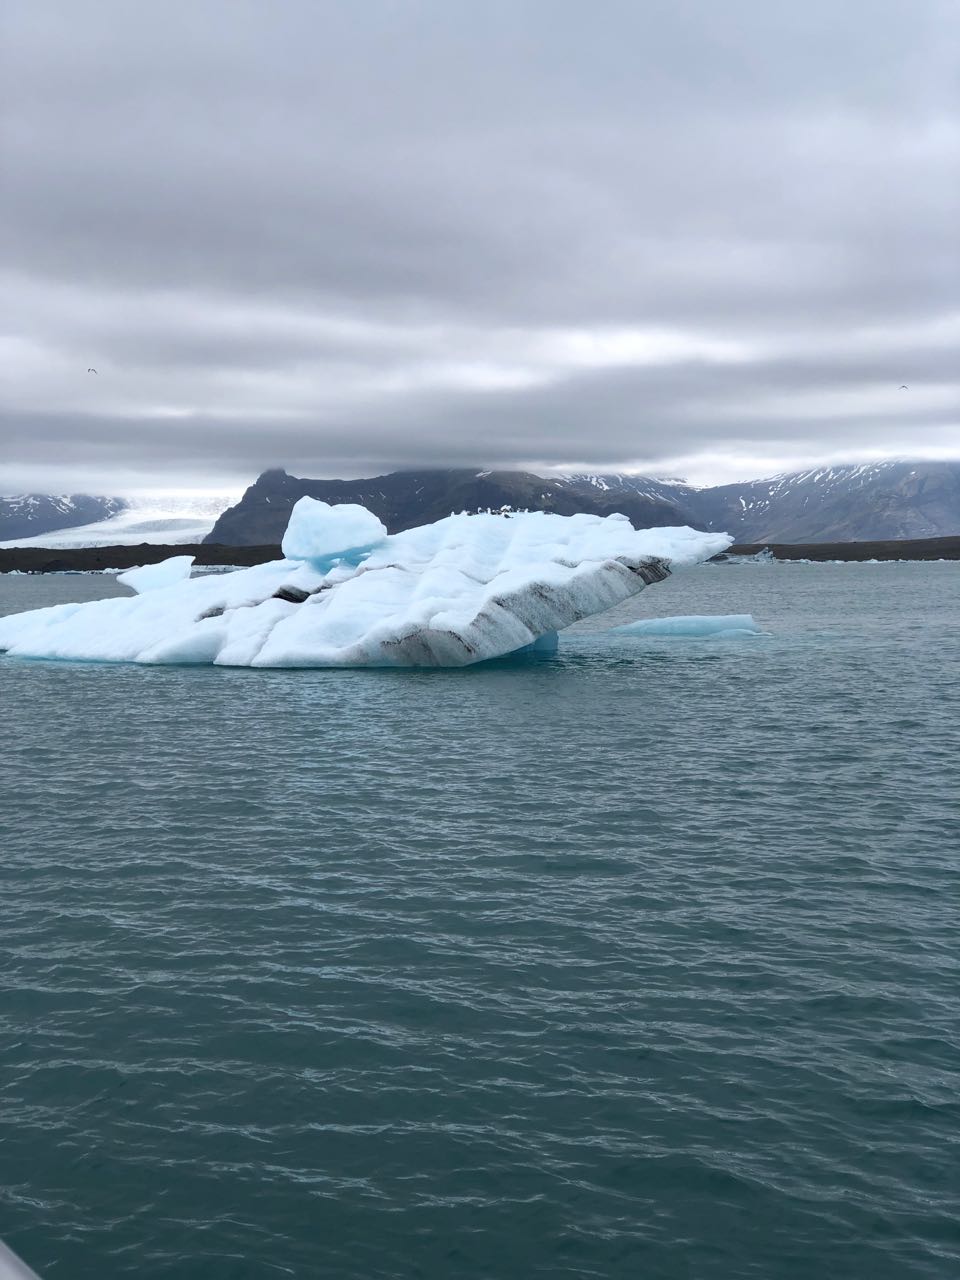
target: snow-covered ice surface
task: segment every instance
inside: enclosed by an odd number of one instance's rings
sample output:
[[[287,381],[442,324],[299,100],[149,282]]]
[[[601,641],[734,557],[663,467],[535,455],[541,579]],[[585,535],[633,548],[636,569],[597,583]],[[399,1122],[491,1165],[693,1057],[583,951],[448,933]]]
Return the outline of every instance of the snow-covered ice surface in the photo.
[[[639,636],[646,637],[725,638],[763,635],[762,631],[750,614],[738,615],[696,615],[643,619],[611,629],[611,634]]]
[[[189,578],[195,557],[186,555],[170,557],[158,563],[146,565],[119,573],[117,581],[133,590],[138,594],[175,585]]]
[[[133,495],[128,500],[128,506],[117,515],[95,523],[57,530],[46,534],[0,542],[0,547],[37,547],[57,549],[119,545],[160,544],[196,544],[209,534],[219,515],[236,501],[238,495],[231,493],[162,493]]]
[[[305,497],[295,506],[286,548],[299,556],[217,576],[193,578],[136,595],[44,609],[0,619],[0,649],[21,657],[268,667],[364,666],[464,666],[536,645],[552,645],[552,634],[587,616],[602,612],[668,575],[670,568],[697,563],[726,549],[729,536],[677,527],[636,531],[624,516],[529,514],[511,517],[458,515],[381,539],[370,551],[357,548],[357,532],[373,528],[353,507],[332,507]]]

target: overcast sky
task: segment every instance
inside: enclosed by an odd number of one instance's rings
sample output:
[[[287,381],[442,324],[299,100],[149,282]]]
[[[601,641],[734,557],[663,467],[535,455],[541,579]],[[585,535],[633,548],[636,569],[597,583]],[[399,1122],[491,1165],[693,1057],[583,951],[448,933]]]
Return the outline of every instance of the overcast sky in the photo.
[[[133,486],[241,486],[272,464],[305,476],[363,475],[405,466],[464,465],[650,470],[709,482],[769,473],[824,458],[960,454],[960,7],[952,0],[236,0],[3,0],[0,81],[3,117],[0,489],[123,491]]]

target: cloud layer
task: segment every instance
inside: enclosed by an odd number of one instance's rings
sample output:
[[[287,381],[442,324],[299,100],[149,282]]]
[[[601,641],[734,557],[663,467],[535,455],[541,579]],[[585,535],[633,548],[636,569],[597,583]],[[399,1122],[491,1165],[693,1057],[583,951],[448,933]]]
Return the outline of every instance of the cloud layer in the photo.
[[[0,487],[117,489],[135,484],[243,481],[270,464],[317,476],[453,463],[670,469],[717,480],[834,456],[959,453],[960,127],[950,53],[960,39],[960,15],[950,0],[812,0],[798,7],[753,0],[606,0],[601,7],[578,0],[392,0],[168,3],[9,0],[2,33],[4,316],[0,337],[4,423]]]

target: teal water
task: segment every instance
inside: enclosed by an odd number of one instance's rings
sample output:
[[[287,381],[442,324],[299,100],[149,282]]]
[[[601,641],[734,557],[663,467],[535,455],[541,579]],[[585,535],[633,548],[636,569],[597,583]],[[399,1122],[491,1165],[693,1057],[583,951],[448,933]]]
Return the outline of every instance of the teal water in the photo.
[[[237,671],[0,661],[3,748],[0,760],[0,1234],[46,1277],[313,1278],[359,1280],[521,1280],[561,1276],[684,1280],[954,1277],[960,1268],[960,564],[706,566],[654,587],[601,625],[657,614],[752,612],[771,635],[753,640],[630,639],[587,627],[564,636],[560,655],[457,672]],[[0,578],[0,611],[119,591],[111,578]]]

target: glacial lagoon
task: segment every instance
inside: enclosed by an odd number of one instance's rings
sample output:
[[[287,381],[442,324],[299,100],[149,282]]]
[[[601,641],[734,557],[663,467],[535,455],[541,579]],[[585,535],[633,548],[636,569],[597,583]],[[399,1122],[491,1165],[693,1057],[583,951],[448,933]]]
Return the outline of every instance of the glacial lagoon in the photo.
[[[960,565],[881,565],[713,564],[689,569],[562,635],[559,651],[456,670],[248,670],[0,659],[3,744],[0,791],[3,1104],[0,1119],[0,1234],[45,1277],[216,1280],[290,1275],[354,1280],[583,1278],[946,1278],[958,1269],[960,799]],[[0,613],[123,593],[111,576],[0,577]],[[750,614],[763,634],[607,634],[639,618]]]

